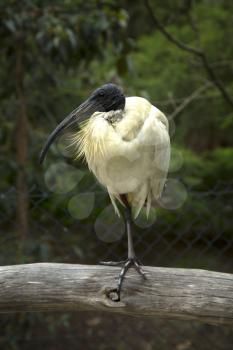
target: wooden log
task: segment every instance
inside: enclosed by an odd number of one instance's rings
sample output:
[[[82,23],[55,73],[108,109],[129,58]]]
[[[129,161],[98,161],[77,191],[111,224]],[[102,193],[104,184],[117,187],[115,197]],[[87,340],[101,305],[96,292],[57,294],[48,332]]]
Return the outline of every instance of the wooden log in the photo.
[[[0,313],[46,311],[60,311],[93,310],[106,311],[135,316],[150,316],[173,319],[196,320],[214,324],[233,324],[233,275],[225,273],[193,269],[150,267],[144,267],[147,279],[142,279],[133,268],[129,270],[124,281],[120,302],[112,300],[114,295],[111,291],[115,288],[120,268],[116,267],[49,263],[6,266],[0,267]]]

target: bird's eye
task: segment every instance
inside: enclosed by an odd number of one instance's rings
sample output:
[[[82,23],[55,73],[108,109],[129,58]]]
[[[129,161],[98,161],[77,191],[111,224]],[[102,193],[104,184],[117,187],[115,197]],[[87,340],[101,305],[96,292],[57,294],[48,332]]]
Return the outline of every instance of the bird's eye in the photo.
[[[104,96],[105,94],[106,93],[102,90],[100,90],[99,93],[100,96]]]

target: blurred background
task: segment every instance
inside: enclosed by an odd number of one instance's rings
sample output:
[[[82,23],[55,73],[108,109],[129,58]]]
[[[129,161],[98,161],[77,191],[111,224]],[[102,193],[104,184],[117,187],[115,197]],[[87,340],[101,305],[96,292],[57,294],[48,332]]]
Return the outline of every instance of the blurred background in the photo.
[[[134,234],[136,253],[145,265],[199,268],[233,273],[233,213],[232,209],[233,175],[233,2],[226,0],[187,0],[91,1],[70,0],[58,1],[0,0],[0,36],[1,40],[0,71],[0,167],[1,171],[0,192],[0,265],[40,262],[54,262],[96,264],[101,260],[120,260],[126,256],[126,243],[122,221],[114,215],[107,193],[96,181],[84,163],[75,161],[67,133],[53,146],[43,167],[38,166],[38,156],[47,136],[59,122],[97,87],[110,81],[122,86],[127,96],[137,95],[147,98],[167,115],[169,120],[172,151],[168,182],[159,207],[153,210],[147,222],[143,211],[135,223]],[[71,349],[178,349],[232,349],[233,337],[232,329],[221,326],[216,327],[198,323],[167,320],[134,318],[89,312],[59,314],[41,313],[0,315],[0,349]]]

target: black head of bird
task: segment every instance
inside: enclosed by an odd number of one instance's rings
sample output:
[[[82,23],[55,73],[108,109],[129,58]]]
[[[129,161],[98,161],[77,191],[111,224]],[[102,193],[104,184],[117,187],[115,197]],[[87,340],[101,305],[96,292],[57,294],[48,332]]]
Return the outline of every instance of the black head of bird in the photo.
[[[119,87],[117,85],[113,84],[105,84],[99,88],[94,91],[88,100],[90,102],[88,103],[93,103],[96,107],[96,109],[101,109],[97,111],[103,112],[106,112],[118,110],[123,110],[125,106],[125,97],[123,93]]]
[[[95,90],[88,99],[66,117],[53,131],[48,138],[46,143],[40,155],[39,161],[42,163],[50,147],[55,140],[62,131],[75,123],[79,123],[90,117],[93,113],[98,112],[106,112],[119,110],[123,110],[125,106],[125,97],[122,91],[117,85],[109,83],[102,86]]]

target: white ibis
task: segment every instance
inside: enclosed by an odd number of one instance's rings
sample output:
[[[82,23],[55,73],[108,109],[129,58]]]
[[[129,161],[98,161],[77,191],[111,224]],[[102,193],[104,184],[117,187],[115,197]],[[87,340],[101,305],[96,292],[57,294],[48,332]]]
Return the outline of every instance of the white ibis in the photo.
[[[116,212],[119,216],[118,202],[124,209],[124,216],[128,241],[128,258],[123,262],[118,263],[112,262],[102,262],[106,265],[123,265],[118,280],[116,291],[118,300],[120,300],[120,294],[124,277],[128,269],[132,266],[145,278],[144,273],[134,251],[131,228],[132,220],[137,217],[144,205],[148,215],[152,202],[160,197],[165,183],[169,165],[170,155],[170,143],[167,119],[163,113],[144,98],[138,97],[125,97],[120,88],[114,84],[105,84],[93,92],[90,97],[63,120],[50,135],[40,155],[40,162],[42,163],[50,146],[60,133],[63,130],[75,123],[80,123],[80,130],[73,136],[73,141],[77,148],[77,157],[84,157],[90,169],[102,185],[106,187]]]

